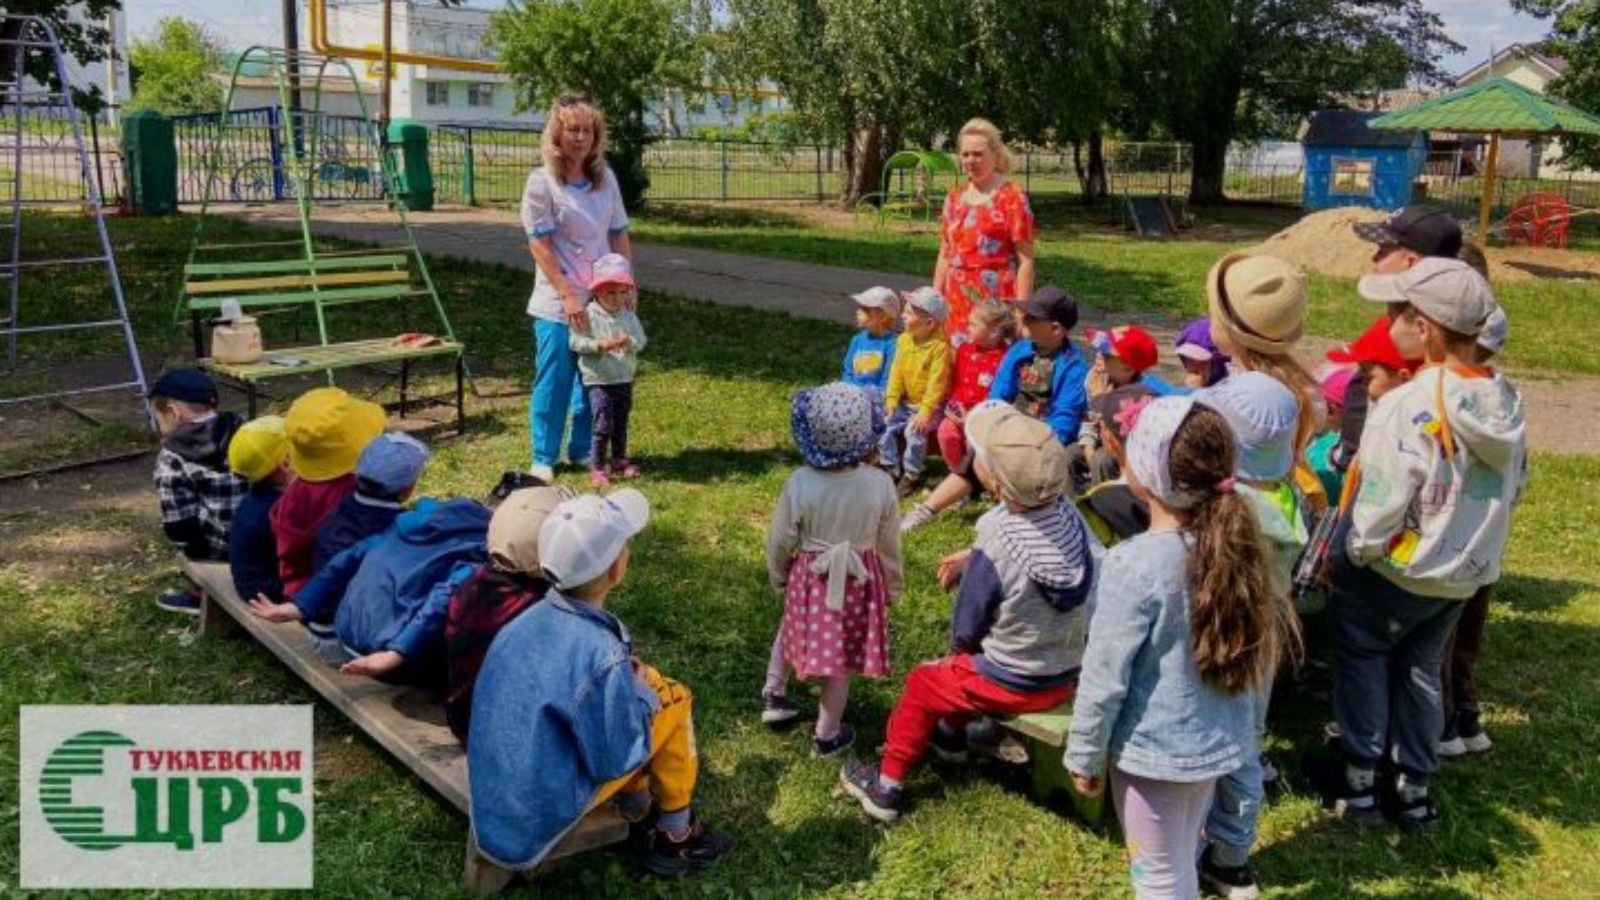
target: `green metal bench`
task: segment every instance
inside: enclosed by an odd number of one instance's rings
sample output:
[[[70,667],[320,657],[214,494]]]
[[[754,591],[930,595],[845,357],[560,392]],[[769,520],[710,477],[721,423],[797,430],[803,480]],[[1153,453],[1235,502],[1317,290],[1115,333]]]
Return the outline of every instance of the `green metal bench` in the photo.
[[[329,340],[327,310],[345,305],[374,302],[396,303],[420,296],[436,300],[430,286],[414,287],[409,265],[410,253],[363,252],[329,253],[310,259],[191,263],[186,266],[182,302],[190,317],[195,355],[204,368],[245,388],[250,416],[255,417],[260,384],[276,378],[357,367],[399,364],[399,414],[418,403],[450,402],[456,407],[458,431],[464,428],[464,347],[451,336],[441,308],[439,317],[446,331],[437,342],[422,346],[396,344],[392,337],[336,342]],[[313,312],[318,342],[269,350],[259,361],[246,364],[224,363],[207,357],[205,346],[205,324],[230,300],[247,312],[274,311]],[[410,397],[411,366],[414,361],[441,357],[454,358],[455,386],[453,396]]]

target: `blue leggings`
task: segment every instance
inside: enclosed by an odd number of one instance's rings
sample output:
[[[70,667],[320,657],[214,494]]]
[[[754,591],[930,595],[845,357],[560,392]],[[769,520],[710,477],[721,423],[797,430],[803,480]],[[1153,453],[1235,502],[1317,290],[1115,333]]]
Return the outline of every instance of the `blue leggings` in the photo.
[[[591,455],[591,413],[587,395],[577,369],[577,354],[571,352],[568,345],[569,329],[565,323],[536,318],[532,321],[535,344],[535,372],[529,408],[529,420],[534,464],[553,467],[558,462],[568,417],[572,417],[572,428],[568,446],[568,459],[575,463],[585,463]]]

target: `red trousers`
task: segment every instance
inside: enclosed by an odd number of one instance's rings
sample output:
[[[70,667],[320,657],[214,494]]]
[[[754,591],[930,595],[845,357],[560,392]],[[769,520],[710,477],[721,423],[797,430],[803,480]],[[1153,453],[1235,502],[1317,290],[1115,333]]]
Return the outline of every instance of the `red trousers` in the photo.
[[[963,728],[970,717],[979,714],[1013,715],[1051,710],[1069,700],[1075,692],[1076,681],[1034,692],[1021,692],[1000,685],[983,677],[976,669],[971,655],[959,654],[917,665],[908,675],[904,691],[889,719],[882,769],[883,774],[896,780],[903,780],[924,755],[930,735],[941,720],[953,729]]]

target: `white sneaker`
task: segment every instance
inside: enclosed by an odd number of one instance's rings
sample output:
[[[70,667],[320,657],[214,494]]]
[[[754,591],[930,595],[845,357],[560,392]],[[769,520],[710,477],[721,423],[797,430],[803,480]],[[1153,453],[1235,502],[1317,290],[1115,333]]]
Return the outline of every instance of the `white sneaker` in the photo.
[[[543,481],[548,484],[553,484],[555,480],[555,476],[553,467],[547,465],[535,464],[530,467],[530,475]]]
[[[1464,756],[1469,752],[1464,740],[1459,737],[1454,737],[1447,740],[1441,741],[1438,746],[1438,755],[1448,759],[1456,759]]]
[[[1483,753],[1489,751],[1493,746],[1492,742],[1486,732],[1480,731],[1475,734],[1460,738],[1466,752],[1475,753]]]

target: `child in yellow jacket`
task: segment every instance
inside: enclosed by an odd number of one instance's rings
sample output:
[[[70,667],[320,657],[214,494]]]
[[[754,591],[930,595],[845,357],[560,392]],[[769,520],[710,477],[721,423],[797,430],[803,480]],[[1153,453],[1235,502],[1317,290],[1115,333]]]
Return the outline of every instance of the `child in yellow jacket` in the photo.
[[[953,353],[943,328],[949,309],[946,299],[936,289],[926,287],[904,294],[904,331],[897,341],[885,397],[888,424],[880,448],[880,465],[898,478],[897,493],[903,499],[923,485],[923,471],[930,437],[936,433],[950,389],[953,369]],[[903,458],[898,444],[903,435],[905,445]]]

